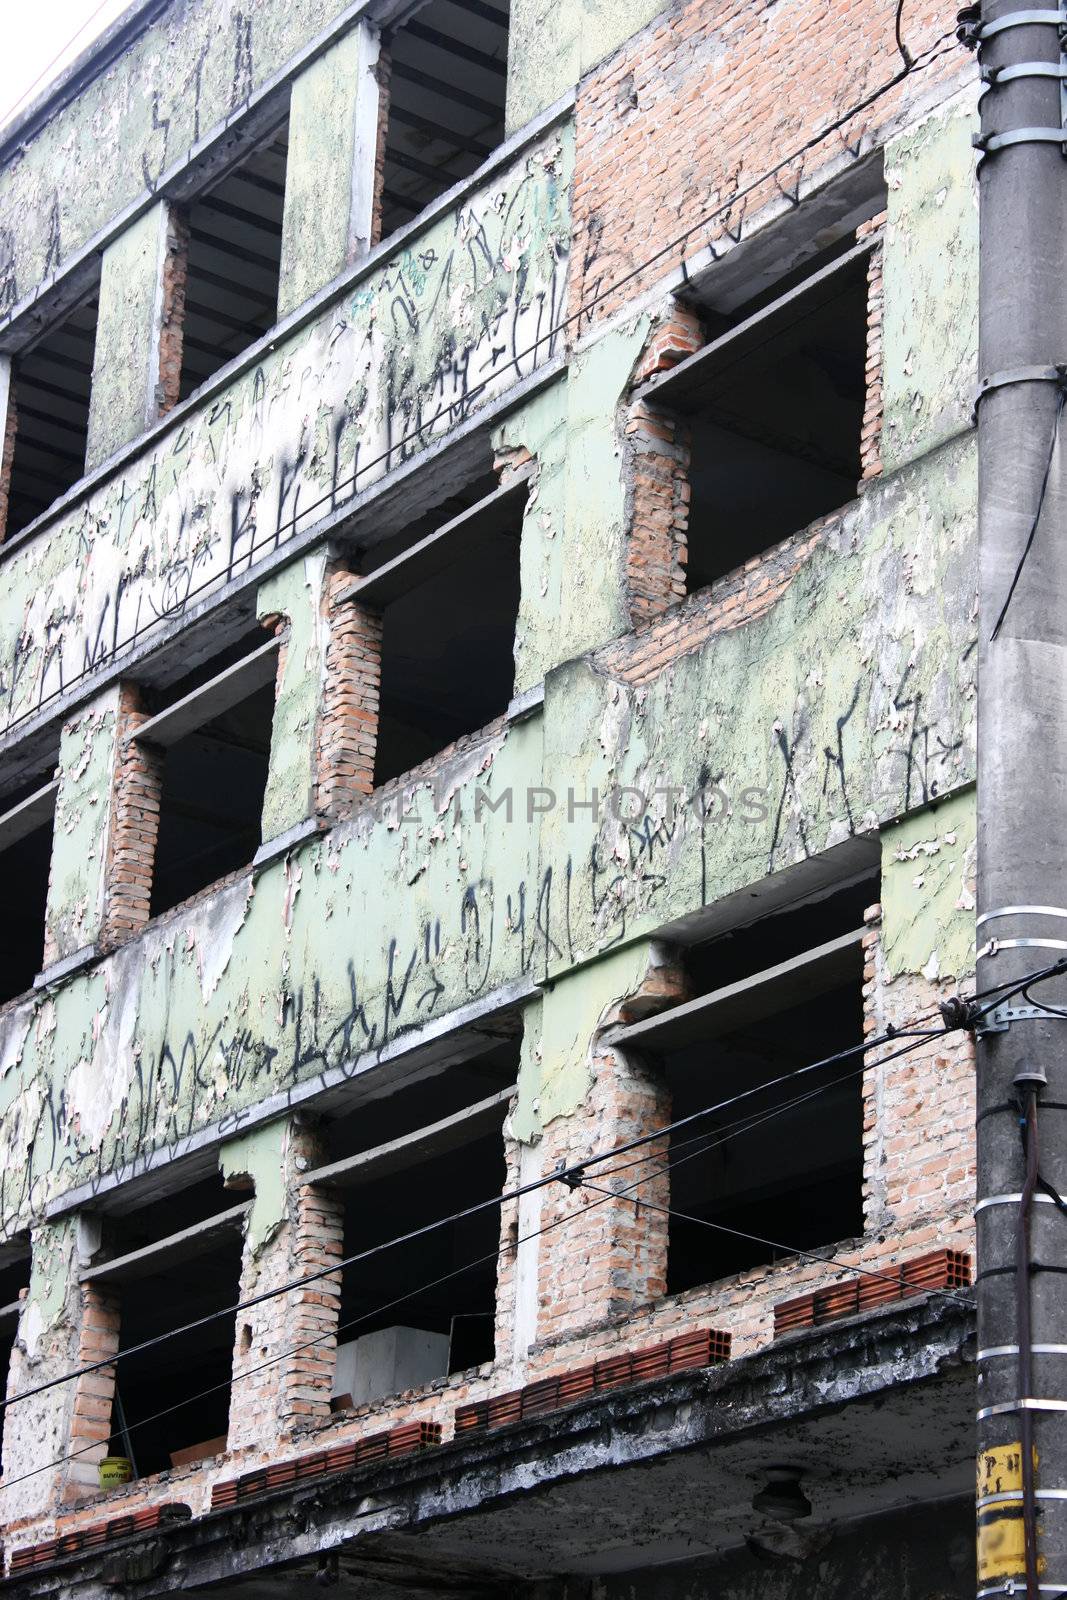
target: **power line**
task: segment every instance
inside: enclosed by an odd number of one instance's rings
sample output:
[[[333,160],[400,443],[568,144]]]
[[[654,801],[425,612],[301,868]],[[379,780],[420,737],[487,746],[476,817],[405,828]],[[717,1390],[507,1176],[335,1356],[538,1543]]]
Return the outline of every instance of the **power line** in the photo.
[[[1058,441],[1061,421],[1067,396],[1067,369],[1061,369],[1057,399],[1050,436],[1047,458],[1038,498],[1037,506],[1021,553],[1005,598],[990,635],[990,643],[996,640],[1006,616],[1037,533],[1045,503]]]
[[[131,1433],[190,1405],[214,1395],[283,1361],[334,1338],[339,1334],[380,1316],[414,1297],[499,1258],[501,1251],[499,1247],[494,1249],[371,1310],[339,1324],[337,1329],[318,1334],[247,1369],[132,1423],[126,1422],[125,1433]],[[598,1190],[602,1197],[561,1216],[517,1239],[512,1249],[516,1252],[520,1246],[577,1220],[613,1199],[629,1199],[632,1191],[651,1181],[654,1177],[669,1174],[705,1152],[702,1147],[677,1160],[673,1159],[674,1151],[670,1151],[666,1167],[659,1173],[648,1174],[617,1190]],[[11,1487],[43,1472],[62,1465],[98,1448],[100,1441],[94,1441],[39,1466],[15,1478],[0,1480],[0,1489]],[[742,1132],[791,1108],[787,1103],[762,1114],[739,1120],[735,1126]],[[708,1149],[725,1143],[736,1134],[729,1130],[716,1130],[716,1136],[707,1135],[687,1142],[693,1143],[709,1140]],[[542,1187],[553,1182],[567,1181],[562,1173],[556,1172],[530,1188]],[[807,1101],[834,1085],[828,1084],[797,1098],[797,1104]],[[917,1048],[925,1040],[918,1038],[888,1060]],[[519,1196],[520,1191],[512,1191],[492,1203],[504,1203]],[[663,1158],[647,1155],[642,1161],[631,1165],[644,1165]],[[806,1253],[783,1246],[772,1246],[800,1256]],[[648,1201],[638,1200],[632,1203],[659,1210]],[[96,1366],[111,1366],[116,1362],[113,1358]],[[328,1270],[334,1272],[341,1271],[342,1262]],[[13,1397],[11,1402],[28,1397],[28,1393]],[[949,1291],[932,1291],[936,1293],[951,1295]],[[662,1130],[654,1136],[660,1138],[666,1130]],[[582,1184],[596,1190],[596,1185]],[[132,1354],[132,1349],[119,1354]]]
[[[927,69],[958,46],[955,28],[943,34],[904,67],[787,156],[720,205],[706,213],[627,272],[600,287],[528,345],[511,356],[508,364],[513,366],[550,344],[576,321],[578,325],[599,304],[661,260],[681,249],[681,267],[687,266],[683,250],[693,235],[729,213],[736,205],[791,166],[914,73]],[[431,416],[401,436],[377,456],[355,468],[350,476],[332,485],[329,492],[310,502],[261,540],[253,540],[239,559],[250,567],[255,556],[270,547],[276,548],[295,530],[298,522],[324,506],[336,511],[338,491],[350,490],[345,499],[355,498],[357,480],[377,466],[386,465],[410,443],[423,439],[442,417],[467,412],[472,401],[501,376],[499,369],[468,389],[459,402],[444,403]],[[130,646],[163,621],[183,615],[188,603],[225,581],[233,572],[220,572],[187,589],[181,601],[134,628],[121,644],[115,644],[112,655]],[[9,733],[98,670],[89,666],[5,725],[4,732]]]
[[[875,1049],[903,1036],[896,1028],[850,1048],[733,1095],[610,1150],[599,1151],[568,1168],[562,1168],[374,1246],[318,1270],[135,1344],[111,1356],[69,1371],[0,1401],[0,1411],[58,1386],[109,1366],[226,1317],[235,1316],[274,1298],[322,1280],[334,1272],[353,1266],[496,1206],[501,1206],[560,1181],[570,1182],[592,1166],[596,1166],[671,1135],[675,1131],[799,1077]],[[911,1044],[883,1059],[879,1064],[895,1059],[930,1038],[943,1036],[947,1028],[935,1031],[924,1031]],[[1031,976],[1026,982],[1039,981]]]
[[[871,1039],[737,1093],[614,1148],[594,1153],[589,1157],[459,1211],[311,1273],[152,1337],[115,1354],[57,1376],[0,1402],[0,1411],[58,1386],[95,1372],[225,1317],[234,1316],[267,1301],[322,1280],[332,1274],[486,1210],[503,1205],[560,1181],[576,1187],[590,1168],[671,1136],[675,1131],[809,1073],[865,1053],[906,1036],[912,1042],[871,1064],[882,1067],[932,1039],[973,1026],[974,1020],[1023,989],[1067,970],[1067,958],[1063,958],[1010,985],[1000,985],[1001,997],[977,1011],[971,1002],[961,1001],[961,1019],[936,1030],[906,1030],[891,1028]]]

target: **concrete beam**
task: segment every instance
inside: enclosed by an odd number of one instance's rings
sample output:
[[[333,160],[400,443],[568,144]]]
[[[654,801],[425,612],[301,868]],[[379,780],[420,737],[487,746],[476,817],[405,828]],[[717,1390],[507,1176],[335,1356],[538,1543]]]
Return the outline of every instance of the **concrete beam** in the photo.
[[[672,1538],[693,1556],[742,1546],[753,1519],[751,1499],[770,1462],[797,1459],[817,1501],[816,1527],[899,1509],[919,1500],[963,1495],[973,1474],[970,1410],[973,1385],[973,1309],[960,1301],[932,1296],[783,1340],[749,1357],[722,1366],[612,1391],[532,1422],[458,1441],[405,1460],[319,1479],[186,1523],[110,1552],[90,1552],[0,1586],[14,1600],[63,1595],[98,1600],[122,1583],[126,1600],[197,1590],[253,1597],[302,1594],[326,1564],[339,1594],[367,1600],[386,1576],[400,1593],[492,1594],[492,1583],[522,1584],[574,1572],[616,1571],[620,1552],[634,1547],[634,1529],[669,1523]]]

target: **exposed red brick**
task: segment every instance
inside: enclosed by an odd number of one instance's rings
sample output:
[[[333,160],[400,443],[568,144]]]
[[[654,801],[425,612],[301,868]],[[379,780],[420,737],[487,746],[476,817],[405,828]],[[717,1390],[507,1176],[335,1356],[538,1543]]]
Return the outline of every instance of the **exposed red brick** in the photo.
[[[337,565],[327,575],[322,605],[328,633],[325,673],[318,728],[316,797],[316,814],[332,820],[345,815],[373,790],[378,728],[382,631],[381,615],[355,600],[338,598],[355,574]]]
[[[133,736],[148,718],[138,686],[127,682],[120,689],[115,770],[105,886],[105,910],[100,943],[105,948],[115,947],[140,931],[149,921],[163,777],[163,755]]]
[[[162,296],[159,338],[159,367],[157,387],[157,415],[163,417],[179,402],[183,355],[185,308],[188,266],[189,232],[187,218],[175,206],[168,206],[167,233],[162,270]]]

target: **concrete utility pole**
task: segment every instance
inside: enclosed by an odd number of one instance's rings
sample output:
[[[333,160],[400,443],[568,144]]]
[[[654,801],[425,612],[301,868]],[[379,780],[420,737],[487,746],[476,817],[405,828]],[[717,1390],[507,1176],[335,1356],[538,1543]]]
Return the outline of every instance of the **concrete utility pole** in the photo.
[[[979,990],[1013,981],[1057,961],[1067,950],[1067,445],[1060,363],[1067,362],[1067,164],[1063,141],[1063,25],[1067,10],[1058,0],[983,0],[977,37],[986,91],[982,104],[979,433],[980,653],[978,725],[979,819]],[[1037,1179],[1067,1192],[1067,1017],[1041,1013],[1042,1006],[1067,1006],[1067,980],[1060,976],[1035,987],[1033,1006],[1019,993],[978,1043],[978,1287],[979,1595],[1026,1594],[1028,1600],[1067,1593],[1067,1497],[1067,1446],[1067,1222]]]

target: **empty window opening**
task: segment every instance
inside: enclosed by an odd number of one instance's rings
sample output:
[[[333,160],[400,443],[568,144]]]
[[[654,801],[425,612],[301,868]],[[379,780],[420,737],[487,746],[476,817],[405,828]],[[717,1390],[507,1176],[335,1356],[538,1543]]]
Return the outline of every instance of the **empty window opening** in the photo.
[[[504,137],[509,11],[507,0],[433,0],[385,41],[391,70],[382,213],[383,238],[411,220],[440,194],[474,171],[492,152]]]
[[[788,278],[728,318],[709,318],[719,326],[706,349],[647,386],[646,397],[683,418],[690,439],[687,590],[692,593],[854,498],[862,472],[861,449],[867,381],[868,247],[854,247],[835,261],[809,262],[798,285]]]
[[[490,1200],[501,1192],[506,1180],[502,1126],[518,1073],[518,1039],[505,1041],[474,1059],[348,1114],[331,1128],[331,1148],[336,1152],[347,1146],[352,1153],[308,1177],[342,1194],[345,1202],[344,1251],[346,1258],[429,1224],[445,1214]],[[491,1360],[494,1353],[496,1263],[500,1223],[499,1208],[492,1206],[343,1270],[334,1394],[336,1403],[365,1404]],[[456,1269],[470,1267],[445,1282],[438,1281]]]
[[[139,730],[138,739],[156,751],[162,763],[158,831],[152,880],[151,911],[153,917],[194,895],[221,878],[250,863],[260,843],[262,808],[267,779],[275,697],[277,650],[259,631],[226,667],[219,671],[220,657],[194,675],[195,688],[181,683],[172,690],[166,705]]]
[[[120,1353],[198,1318],[211,1318],[203,1326],[118,1361],[109,1451],[132,1459],[136,1476],[143,1477],[223,1451],[227,1434],[236,1315],[229,1310],[239,1299],[243,1225],[248,1203],[238,1206],[217,1177],[136,1212],[105,1221],[104,1246],[82,1278],[117,1296],[120,1321]]]
[[[180,390],[183,400],[230,360],[269,331],[277,317],[288,128],[286,124],[187,209],[189,232]]]
[[[13,362],[12,397],[16,428],[11,466],[6,534],[8,538],[29,524],[78,482],[85,470],[91,384],[99,300],[95,292]]]
[[[0,802],[0,868],[4,879],[6,914],[0,923],[0,1004],[30,989],[43,964],[46,914],[52,848],[56,782],[43,783],[40,779]]]
[[[520,594],[519,559],[525,485],[520,483],[505,490],[498,489],[441,527],[441,508],[436,512],[437,533],[409,542],[421,529],[408,529],[405,539],[377,548],[361,599],[381,610],[383,623],[379,720],[374,780],[378,786],[423,763],[459,738],[487,725],[507,709],[514,687],[514,644]],[[385,559],[401,542],[408,545],[390,560]]]
[[[709,1222],[783,1244],[783,1255],[862,1234],[862,1060],[856,1060],[786,1083],[680,1133],[671,1155],[671,1208],[699,1221],[672,1216],[669,1223],[667,1291],[673,1294],[777,1259],[774,1247],[704,1226]],[[877,886],[869,881],[797,910],[773,916],[689,952],[688,966],[698,1000],[629,1030],[631,1047],[639,1048],[664,1075],[672,1095],[671,1119],[684,1118],[727,1096],[770,1081],[863,1041],[861,914],[877,896]]]
[[[7,1397],[12,1353],[17,1332],[23,1297],[30,1284],[31,1254],[27,1251],[0,1264],[0,1397]],[[2,1435],[7,1412],[0,1421],[0,1475],[3,1471],[2,1448]]]

